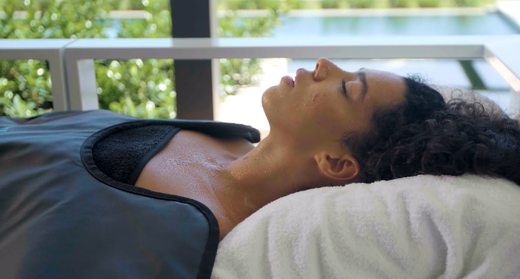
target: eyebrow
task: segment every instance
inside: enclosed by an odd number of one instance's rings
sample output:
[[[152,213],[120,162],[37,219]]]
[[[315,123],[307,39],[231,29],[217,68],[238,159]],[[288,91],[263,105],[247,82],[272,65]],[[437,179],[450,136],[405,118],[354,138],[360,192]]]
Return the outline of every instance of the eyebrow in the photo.
[[[362,83],[362,90],[361,92],[362,96],[362,100],[363,102],[365,98],[367,93],[368,88],[366,80],[366,76],[365,72],[358,72],[357,74],[359,78]],[[362,67],[360,70],[363,69]]]

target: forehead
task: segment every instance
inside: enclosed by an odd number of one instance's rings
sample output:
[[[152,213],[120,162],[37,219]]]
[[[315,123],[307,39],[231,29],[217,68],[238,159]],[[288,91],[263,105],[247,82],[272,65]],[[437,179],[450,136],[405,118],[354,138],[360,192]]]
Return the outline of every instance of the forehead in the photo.
[[[403,77],[396,74],[384,71],[375,70],[371,69],[360,69],[360,71],[365,73],[366,77],[367,89],[367,94],[366,99],[370,98],[374,105],[379,106],[401,103],[404,99],[404,95],[406,90],[406,86]]]

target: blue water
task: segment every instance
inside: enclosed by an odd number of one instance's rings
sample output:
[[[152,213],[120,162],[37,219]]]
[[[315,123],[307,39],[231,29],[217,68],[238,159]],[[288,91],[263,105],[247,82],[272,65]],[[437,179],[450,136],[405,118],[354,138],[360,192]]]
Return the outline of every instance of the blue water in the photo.
[[[347,36],[416,36],[439,35],[497,35],[520,34],[520,29],[506,21],[498,13],[491,13],[481,16],[420,16],[398,17],[392,16],[370,17],[325,17],[311,16],[291,17],[285,16],[281,18],[286,24],[276,27],[272,32],[275,37],[299,36],[322,37]]]
[[[409,16],[405,17],[389,16],[357,17],[332,17],[306,16],[290,17],[286,15],[281,17],[285,24],[272,29],[273,37],[301,36],[320,37],[351,36],[414,36],[443,35],[503,35],[520,34],[520,27],[509,22],[497,13],[491,13],[481,16]],[[122,29],[120,20],[116,19],[111,21],[111,26],[103,30],[109,38],[116,38]]]

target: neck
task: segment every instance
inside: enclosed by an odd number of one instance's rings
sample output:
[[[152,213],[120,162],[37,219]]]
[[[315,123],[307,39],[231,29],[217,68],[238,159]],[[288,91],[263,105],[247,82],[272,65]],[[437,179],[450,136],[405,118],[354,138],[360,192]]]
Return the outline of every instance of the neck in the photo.
[[[221,177],[225,187],[218,187],[216,194],[225,209],[228,220],[235,225],[239,223],[259,209],[269,203],[279,198],[301,190],[303,185],[308,185],[310,181],[305,181],[306,178],[311,178],[308,165],[312,163],[311,161],[306,163],[302,155],[294,154],[292,148],[288,148],[275,139],[274,136],[270,135],[263,140],[253,150],[236,160],[230,163],[228,167],[222,170]]]

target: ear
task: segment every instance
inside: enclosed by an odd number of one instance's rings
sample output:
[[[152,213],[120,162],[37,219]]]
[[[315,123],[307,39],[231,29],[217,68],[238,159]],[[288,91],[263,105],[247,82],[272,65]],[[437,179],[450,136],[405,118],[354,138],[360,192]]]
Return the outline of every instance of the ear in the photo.
[[[324,175],[334,180],[341,181],[351,180],[357,177],[360,169],[359,164],[356,159],[349,154],[336,155],[324,152],[315,155],[315,159],[319,168],[320,172]]]

